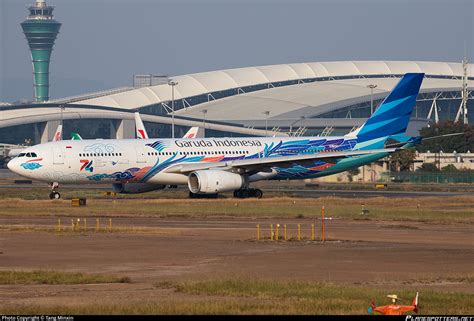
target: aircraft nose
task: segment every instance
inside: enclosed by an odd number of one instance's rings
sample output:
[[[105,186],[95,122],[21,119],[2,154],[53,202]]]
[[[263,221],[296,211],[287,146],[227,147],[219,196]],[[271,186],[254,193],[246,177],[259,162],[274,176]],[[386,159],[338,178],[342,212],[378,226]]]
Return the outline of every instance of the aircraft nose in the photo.
[[[15,166],[16,161],[17,160],[14,159],[10,160],[7,164],[7,166],[11,171],[16,172],[17,168],[17,166]]]

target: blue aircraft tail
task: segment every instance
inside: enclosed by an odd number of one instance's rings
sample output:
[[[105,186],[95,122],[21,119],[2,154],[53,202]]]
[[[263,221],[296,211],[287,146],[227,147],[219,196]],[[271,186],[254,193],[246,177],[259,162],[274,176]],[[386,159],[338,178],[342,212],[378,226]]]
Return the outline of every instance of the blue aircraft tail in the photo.
[[[357,133],[357,142],[356,149],[366,147],[374,148],[383,146],[384,142],[391,136],[399,136],[405,133],[414,107],[416,103],[416,99],[425,73],[408,73],[403,76],[395,87],[369,119],[365,122]]]

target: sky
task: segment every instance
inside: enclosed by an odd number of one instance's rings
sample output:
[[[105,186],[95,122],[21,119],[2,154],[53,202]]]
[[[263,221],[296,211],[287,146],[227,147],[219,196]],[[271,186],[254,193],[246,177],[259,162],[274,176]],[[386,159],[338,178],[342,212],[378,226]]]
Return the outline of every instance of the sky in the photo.
[[[474,50],[474,0],[253,0],[115,0],[47,0],[47,4],[55,6],[55,19],[63,23],[53,51],[50,72],[50,97],[57,98],[132,85],[133,74],[166,74],[172,76],[207,71],[252,66],[306,62],[353,60],[408,60],[460,62],[465,52],[472,62]],[[34,0],[0,0],[0,101],[14,102],[23,99],[33,99],[32,65],[27,43],[19,24],[27,17],[27,8]]]

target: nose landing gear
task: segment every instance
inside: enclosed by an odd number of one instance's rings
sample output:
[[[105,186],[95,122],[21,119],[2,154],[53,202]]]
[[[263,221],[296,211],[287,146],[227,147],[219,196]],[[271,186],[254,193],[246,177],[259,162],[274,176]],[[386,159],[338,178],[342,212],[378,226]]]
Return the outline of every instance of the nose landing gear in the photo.
[[[52,199],[60,199],[61,196],[60,193],[56,190],[59,189],[59,183],[55,182],[51,182],[53,183],[50,183],[51,189],[51,193],[50,191],[49,198]]]

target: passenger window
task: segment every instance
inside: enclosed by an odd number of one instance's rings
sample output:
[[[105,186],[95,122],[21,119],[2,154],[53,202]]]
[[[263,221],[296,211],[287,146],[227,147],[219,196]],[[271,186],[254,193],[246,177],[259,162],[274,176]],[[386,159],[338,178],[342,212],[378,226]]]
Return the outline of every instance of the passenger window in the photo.
[[[32,157],[37,157],[37,154],[33,152],[32,154],[31,152]]]

